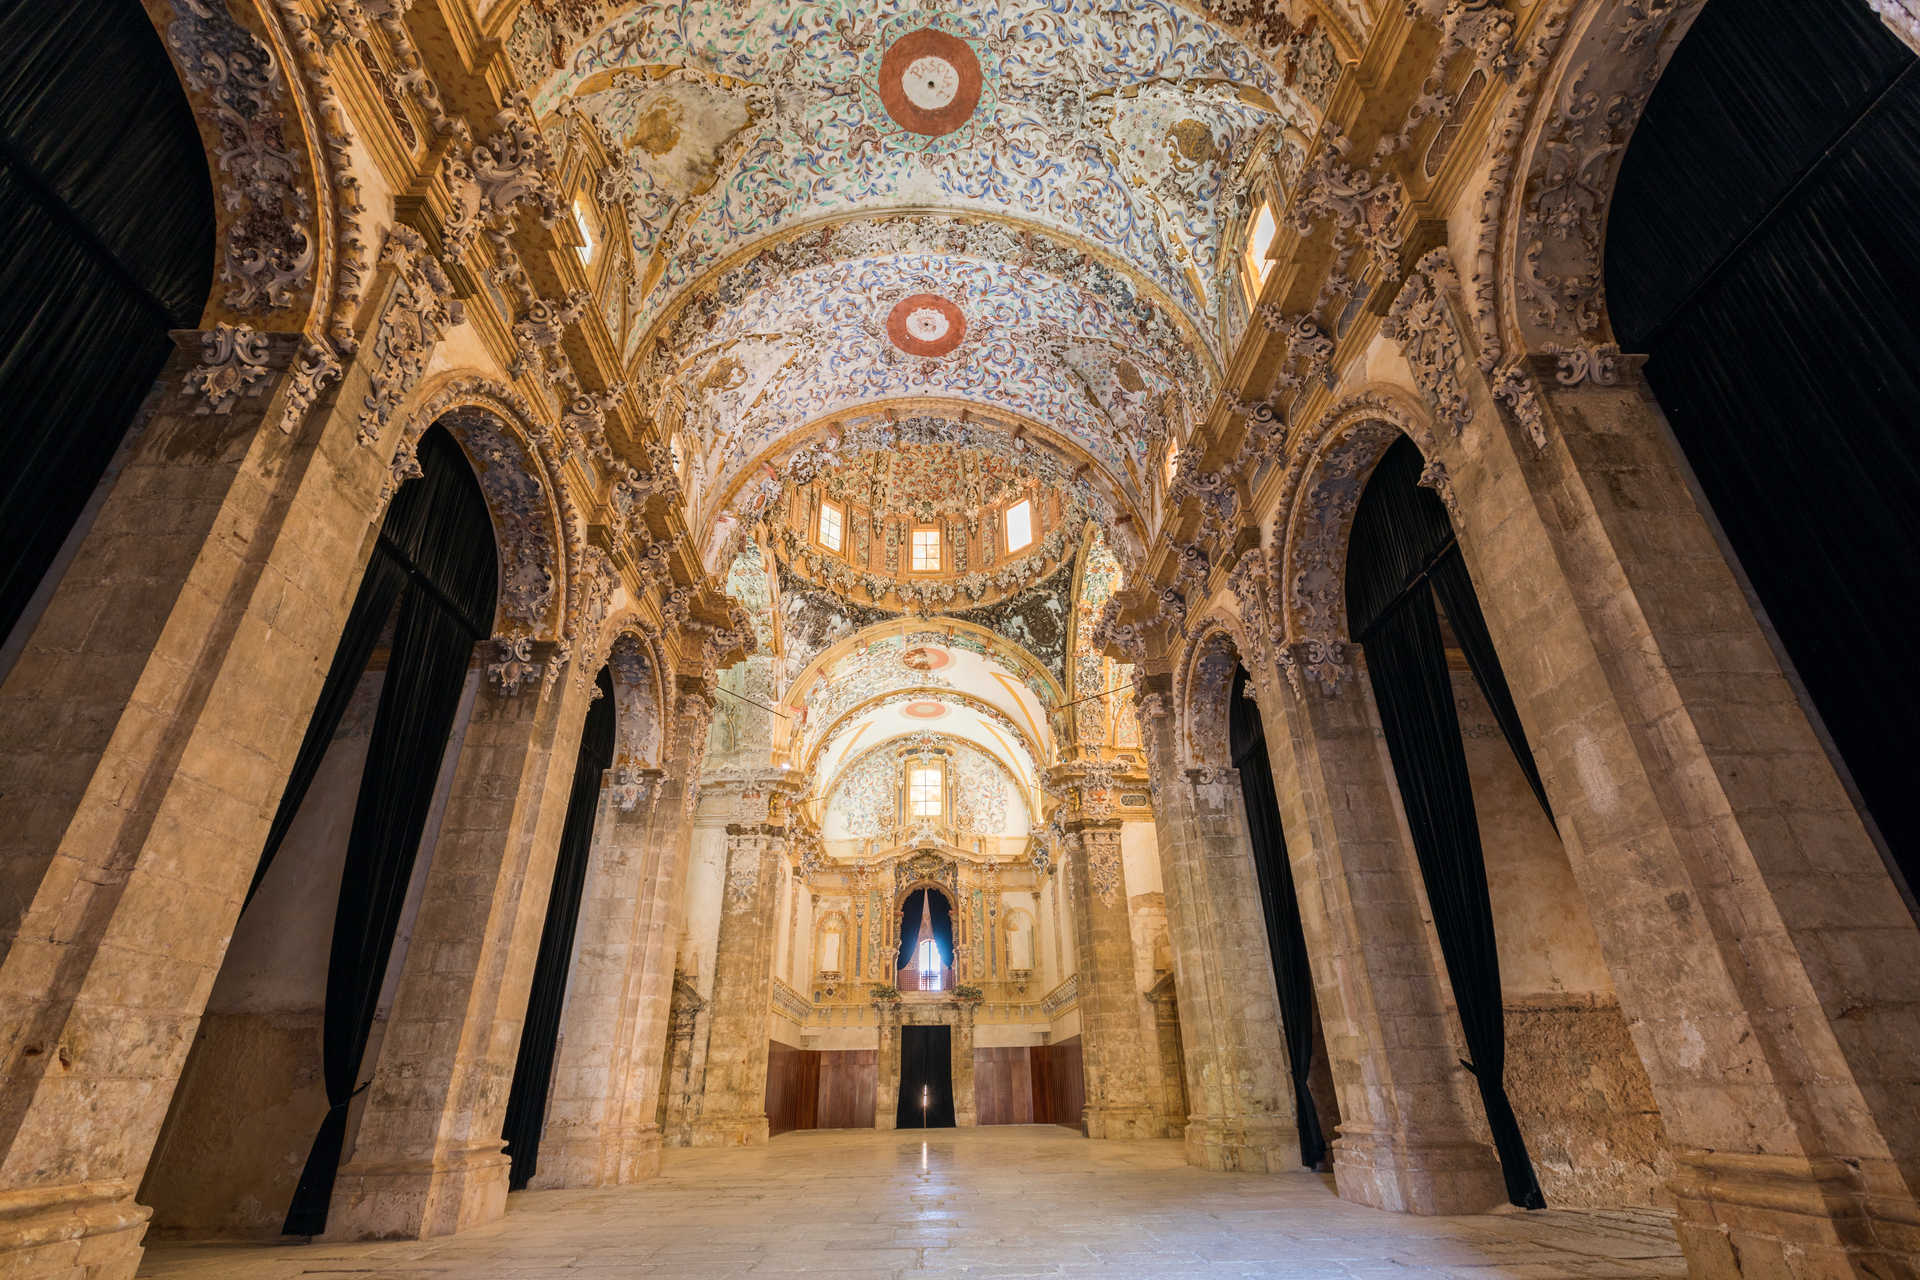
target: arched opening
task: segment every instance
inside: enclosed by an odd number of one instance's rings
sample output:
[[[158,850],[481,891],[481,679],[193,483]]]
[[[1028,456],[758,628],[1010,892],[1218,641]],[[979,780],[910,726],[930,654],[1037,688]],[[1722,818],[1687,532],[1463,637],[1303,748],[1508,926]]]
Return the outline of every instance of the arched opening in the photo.
[[[1228,704],[1229,738],[1233,765],[1239,772],[1274,977],[1280,1003],[1281,1022],[1295,1098],[1301,1164],[1323,1172],[1330,1169],[1328,1147],[1337,1130],[1339,1115],[1323,1029],[1314,997],[1313,981],[1260,711],[1252,696],[1249,674],[1242,665],[1234,673]]]
[[[1361,644],[1407,832],[1418,863],[1435,945],[1453,997],[1462,1044],[1513,1204],[1540,1208],[1549,1197],[1561,1204],[1647,1204],[1661,1201],[1669,1158],[1652,1093],[1630,1040],[1582,897],[1554,826],[1546,795],[1442,500],[1420,484],[1424,462],[1414,442],[1401,436],[1385,451],[1358,500],[1347,557],[1346,603],[1352,636]]]
[[[544,1126],[558,1038],[596,824],[601,815],[602,785],[614,759],[617,713],[611,674],[603,667],[596,680],[597,695],[585,718],[529,997],[521,1032],[502,1134],[510,1161],[509,1190],[524,1190],[536,1172],[540,1138]]]
[[[162,1232],[222,1235],[318,1234],[324,1227],[334,1177],[359,1120],[353,1103],[376,1061],[478,680],[473,648],[491,630],[497,586],[496,544],[488,508],[467,457],[446,429],[434,427],[419,442],[420,476],[401,487],[392,500],[272,823],[245,907],[217,978],[141,1192]]]
[[[922,887],[912,892],[903,900],[900,919],[900,945],[896,956],[897,986],[902,991],[941,992],[952,988],[953,942],[952,905],[943,891],[930,887]]]
[[[1670,61],[1625,154],[1609,218],[1605,273],[1612,324],[1625,350],[1647,353],[1646,375],[1729,545],[1837,750],[1910,895],[1920,879],[1920,810],[1913,787],[1911,727],[1920,717],[1920,690],[1908,676],[1908,646],[1920,588],[1920,450],[1914,406],[1920,403],[1920,252],[1910,225],[1920,197],[1920,65],[1863,0],[1754,0],[1706,6]]]
[[[6,247],[0,258],[0,405],[5,405],[11,466],[0,483],[0,528],[7,530],[0,558],[0,639],[25,617],[172,348],[168,331],[196,326],[212,281],[215,214],[204,151],[188,101],[153,23],[135,0],[95,4],[12,4],[0,16],[0,220]]]

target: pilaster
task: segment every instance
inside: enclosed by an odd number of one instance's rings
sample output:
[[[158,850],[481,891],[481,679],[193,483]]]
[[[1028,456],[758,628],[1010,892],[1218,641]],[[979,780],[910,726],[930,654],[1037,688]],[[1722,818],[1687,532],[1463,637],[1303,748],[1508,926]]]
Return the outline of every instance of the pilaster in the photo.
[[[1152,676],[1137,702],[1154,783],[1155,828],[1159,844],[1172,948],[1189,1114],[1184,1134],[1188,1163],[1211,1169],[1272,1172],[1298,1168],[1299,1154],[1291,1087],[1281,1038],[1250,847],[1237,781],[1233,777],[1191,773],[1178,768],[1173,714],[1166,676]]]
[[[1591,359],[1537,359],[1511,379],[1513,415],[1480,404],[1473,426],[1445,446],[1462,545],[1620,999],[1675,1149],[1681,1239],[1697,1275],[1895,1275],[1920,1260],[1920,1107],[1920,1005],[1911,976],[1920,970],[1920,936],[1700,505],[1661,412],[1633,359],[1603,352]]]
[[[1076,820],[1069,823],[1065,861],[1074,920],[1086,1095],[1085,1121],[1089,1138],[1147,1138],[1165,1135],[1154,1100],[1158,1055],[1146,1032],[1145,997],[1136,990],[1133,942],[1117,821]]]
[[[690,1139],[695,1146],[751,1145],[768,1139],[765,1097],[775,931],[772,926],[786,860],[786,798],[796,785],[783,775],[723,784],[737,793],[740,816],[757,809],[762,820],[728,823],[726,861],[714,971],[704,1084]]]
[[[501,1137],[510,1079],[532,977],[591,684],[568,669],[544,670],[556,655],[537,651],[529,678],[484,683],[467,730],[390,1016],[352,1152],[339,1171],[330,1204],[327,1235],[333,1239],[422,1238],[447,1234],[495,1220],[504,1213],[508,1168]]]
[[[124,463],[0,687],[0,1019],[0,1188],[0,1272],[132,1276],[148,1211],[133,1201],[372,543],[394,441],[362,445],[353,411],[368,382],[358,364],[322,399],[301,336],[229,326],[183,334],[124,447]]]
[[[636,770],[602,798],[578,921],[535,1176],[529,1185],[537,1189],[609,1185],[624,1181],[621,1127],[626,1074],[632,1050],[627,1003],[647,946],[644,926],[661,850],[651,838],[662,797],[661,770]]]
[[[1382,756],[1366,683],[1350,670],[1329,686],[1312,681],[1297,695],[1282,693],[1274,681],[1261,690],[1270,760],[1341,1116],[1331,1156],[1341,1197],[1385,1210],[1446,1215],[1487,1211],[1506,1201],[1505,1184],[1492,1148],[1480,1138],[1455,1048],[1444,979],[1429,943],[1416,862],[1395,816],[1398,800]]]
[[[959,1001],[952,1026],[950,1047],[952,1088],[956,1127],[975,1127],[977,1123],[977,1102],[975,1086],[974,1058],[976,1005],[970,1001]]]

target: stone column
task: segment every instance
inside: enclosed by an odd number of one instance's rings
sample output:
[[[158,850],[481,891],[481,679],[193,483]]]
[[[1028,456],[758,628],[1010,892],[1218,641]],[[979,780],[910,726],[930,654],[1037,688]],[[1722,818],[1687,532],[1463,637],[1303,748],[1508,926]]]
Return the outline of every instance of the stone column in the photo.
[[[646,914],[659,851],[651,837],[661,793],[660,770],[636,770],[603,796],[590,854],[561,1019],[533,1186],[538,1189],[608,1185],[622,1181],[622,1120],[630,1046],[627,1002],[647,941],[641,922]]]
[[[624,1058],[617,1101],[622,1117],[618,1182],[629,1182],[658,1173],[663,1139],[657,1114],[670,1025],[673,1021],[676,948],[683,921],[697,777],[716,703],[710,681],[683,675],[679,678],[669,750],[671,766],[664,775],[649,836],[651,873],[644,886],[619,1044]]]
[[[727,824],[727,856],[711,998],[708,1047],[699,1112],[691,1131],[694,1146],[749,1145],[766,1141],[768,1134],[765,1100],[771,1002],[775,912],[786,865],[785,815],[770,815],[768,821]],[[743,788],[742,803],[751,803],[754,789]]]
[[[133,1201],[370,550],[397,430],[370,448],[359,443],[357,411],[369,382],[358,364],[321,400],[298,335],[228,329],[183,335],[124,447],[119,471],[0,691],[0,1059],[0,1273],[131,1277],[148,1211]]]
[[[896,1129],[901,1067],[901,1003],[897,1000],[885,1000],[874,1003],[879,1020],[879,1036],[877,1058],[875,1126],[879,1130]]]
[[[1211,1169],[1271,1172],[1298,1168],[1299,1154],[1290,1077],[1287,1072],[1248,832],[1236,777],[1190,774],[1178,769],[1168,676],[1154,675],[1137,701],[1154,784],[1154,801],[1180,1020],[1189,1113],[1185,1135],[1188,1162]]]
[[[329,1210],[327,1236],[334,1239],[423,1238],[447,1234],[492,1221],[504,1214],[508,1168],[501,1133],[521,1026],[530,988],[591,685],[568,667],[557,678],[484,684],[467,730],[378,1061],[352,1152],[339,1171]]]
[[[1298,697],[1256,682],[1291,868],[1342,1118],[1331,1152],[1339,1195],[1377,1208],[1425,1215],[1484,1212],[1506,1202],[1505,1184],[1492,1148],[1480,1137],[1480,1123],[1458,1060],[1445,981],[1430,944],[1415,854],[1405,843],[1363,673],[1349,672],[1333,690],[1310,684]]]
[[[977,1102],[975,1090],[974,1053],[976,1004],[971,1001],[957,1001],[955,1009],[955,1019],[952,1027],[950,1049],[952,1084],[956,1127],[975,1127],[977,1123]]]
[[[1513,417],[1481,398],[1474,423],[1441,451],[1451,476],[1460,540],[1619,996],[1675,1149],[1681,1239],[1696,1275],[1903,1275],[1920,1260],[1920,999],[1920,935],[1717,540],[1635,361],[1614,362],[1535,361],[1518,387]]]
[[[1150,1138],[1165,1134],[1154,1104],[1157,1052],[1147,1036],[1143,994],[1136,989],[1132,933],[1120,846],[1119,822],[1079,821],[1069,827],[1066,869],[1074,920],[1086,1092],[1085,1120],[1089,1138]]]

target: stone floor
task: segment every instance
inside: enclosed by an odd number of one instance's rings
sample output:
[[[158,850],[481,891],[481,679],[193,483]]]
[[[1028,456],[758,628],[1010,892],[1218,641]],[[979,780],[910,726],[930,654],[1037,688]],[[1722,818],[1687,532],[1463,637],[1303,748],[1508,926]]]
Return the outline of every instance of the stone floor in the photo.
[[[887,1278],[1081,1276],[1112,1280],[1184,1277],[1472,1277],[1476,1280],[1679,1277],[1686,1273],[1666,1215],[1648,1211],[1548,1211],[1428,1220],[1373,1211],[1336,1199],[1327,1180],[1308,1173],[1274,1176],[1214,1174],[1186,1167],[1174,1142],[1091,1142],[1055,1126],[915,1132],[845,1131],[783,1135],[760,1149],[669,1152],[663,1176],[643,1185],[615,1189],[515,1194],[503,1223],[430,1242],[265,1246],[155,1246],[142,1276],[215,1280],[370,1277],[549,1280],[655,1276],[694,1279],[807,1275],[848,1280]]]

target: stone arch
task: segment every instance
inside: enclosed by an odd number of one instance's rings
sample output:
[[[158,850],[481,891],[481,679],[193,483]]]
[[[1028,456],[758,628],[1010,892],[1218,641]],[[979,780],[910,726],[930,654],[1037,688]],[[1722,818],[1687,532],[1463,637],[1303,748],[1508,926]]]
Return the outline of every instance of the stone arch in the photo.
[[[611,672],[617,706],[615,772],[660,768],[664,762],[668,692],[671,670],[664,660],[657,634],[634,620],[618,624],[606,662]]]
[[[1174,694],[1179,730],[1176,744],[1177,762],[1181,768],[1218,775],[1233,768],[1228,732],[1229,705],[1235,669],[1244,663],[1245,648],[1236,628],[1219,616],[1201,629],[1182,654],[1175,671],[1176,682]]]
[[[302,366],[327,382],[340,372],[342,335],[349,332],[366,277],[367,253],[358,231],[359,191],[345,118],[328,84],[324,50],[306,22],[284,22],[276,6],[259,0],[142,0],[173,61],[193,108],[218,196],[215,284],[201,326],[224,322],[277,331],[329,335],[310,338]]]
[[[589,552],[579,514],[529,404],[517,394],[482,377],[455,374],[421,397],[405,424],[379,510],[384,512],[388,496],[418,471],[416,452],[420,436],[433,424],[445,425],[472,461],[494,521],[500,560],[500,595],[493,627],[497,637],[579,644],[599,628],[611,589],[610,566],[588,567]],[[592,591],[599,592],[601,617],[587,626]]]
[[[1332,692],[1350,672],[1350,637],[1345,602],[1345,563],[1352,524],[1361,493],[1379,460],[1400,435],[1410,437],[1428,462],[1421,482],[1437,491],[1451,514],[1454,507],[1450,482],[1437,454],[1435,436],[1425,416],[1398,390],[1376,389],[1343,400],[1320,419],[1290,460],[1273,533],[1275,560],[1271,596],[1276,613],[1277,661],[1297,691],[1307,678]]]
[[[1560,382],[1612,382],[1617,352],[1605,301],[1603,270],[1607,214],[1626,145],[1662,72],[1706,0],[1576,0],[1567,10],[1548,19],[1525,56],[1525,71],[1498,129],[1469,293],[1482,369],[1513,368],[1530,353],[1557,357]]]

